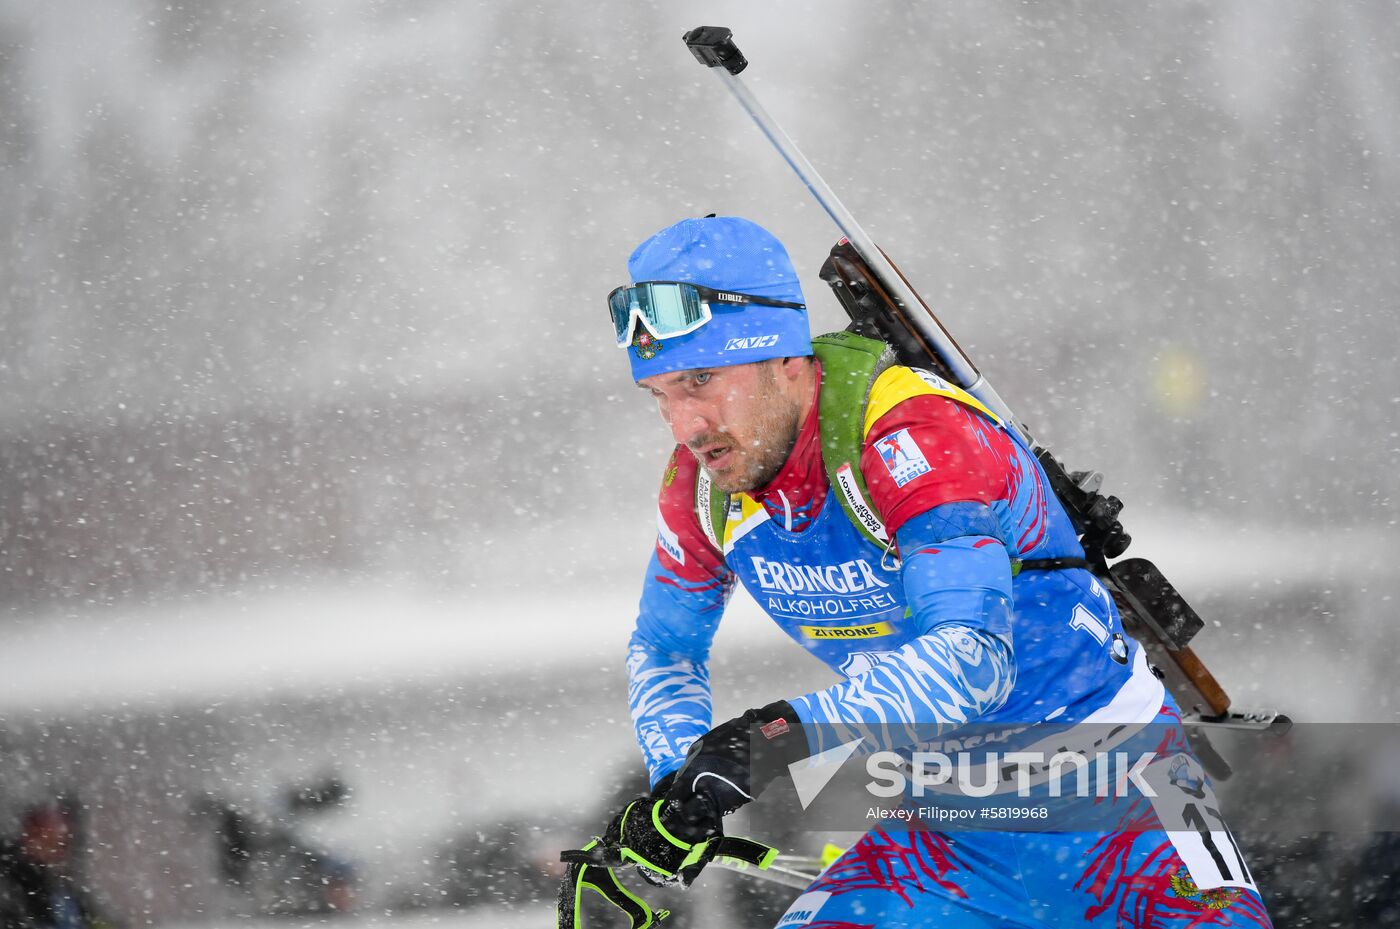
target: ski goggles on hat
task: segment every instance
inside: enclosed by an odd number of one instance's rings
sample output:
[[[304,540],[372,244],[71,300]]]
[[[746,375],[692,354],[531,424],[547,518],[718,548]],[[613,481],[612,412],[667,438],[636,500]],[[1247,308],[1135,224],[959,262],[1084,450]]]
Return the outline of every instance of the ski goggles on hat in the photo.
[[[649,281],[617,287],[607,296],[618,347],[625,348],[632,342],[637,320],[657,339],[671,338],[694,332],[712,319],[712,304],[739,306],[751,304],[805,310],[805,304],[776,300],[764,297],[717,290],[687,282]]]

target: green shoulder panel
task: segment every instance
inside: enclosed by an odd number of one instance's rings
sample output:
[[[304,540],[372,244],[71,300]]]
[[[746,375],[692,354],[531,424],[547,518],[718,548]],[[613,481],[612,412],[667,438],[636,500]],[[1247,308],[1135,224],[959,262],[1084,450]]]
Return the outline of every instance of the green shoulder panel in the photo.
[[[823,377],[820,400],[819,417],[824,465],[830,483],[846,515],[866,539],[882,549],[889,543],[882,521],[868,501],[869,493],[860,468],[860,457],[864,442],[864,423],[868,399],[876,379],[896,361],[893,351],[886,343],[847,331],[842,331],[819,336],[813,340],[814,350],[822,365]]]

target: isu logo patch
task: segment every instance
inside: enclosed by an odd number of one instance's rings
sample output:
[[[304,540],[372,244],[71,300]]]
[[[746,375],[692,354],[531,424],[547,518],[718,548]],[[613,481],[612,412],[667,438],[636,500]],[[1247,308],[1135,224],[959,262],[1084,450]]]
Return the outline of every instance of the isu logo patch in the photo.
[[[918,477],[931,471],[931,467],[918,445],[914,441],[908,429],[904,429],[876,441],[875,447],[887,469],[898,486],[902,487]]]
[[[655,357],[663,348],[662,342],[654,337],[643,327],[639,325],[632,343],[632,348],[641,360],[649,360]]]

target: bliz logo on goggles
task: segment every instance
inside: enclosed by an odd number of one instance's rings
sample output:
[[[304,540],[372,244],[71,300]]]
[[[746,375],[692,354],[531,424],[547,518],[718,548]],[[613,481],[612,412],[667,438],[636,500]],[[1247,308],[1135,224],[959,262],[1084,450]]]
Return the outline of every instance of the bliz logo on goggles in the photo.
[[[632,342],[638,320],[654,339],[672,338],[693,332],[712,320],[712,303],[743,305],[751,304],[805,310],[805,304],[781,301],[759,296],[720,291],[688,282],[649,281],[617,287],[609,294],[608,301],[618,347],[626,349]]]

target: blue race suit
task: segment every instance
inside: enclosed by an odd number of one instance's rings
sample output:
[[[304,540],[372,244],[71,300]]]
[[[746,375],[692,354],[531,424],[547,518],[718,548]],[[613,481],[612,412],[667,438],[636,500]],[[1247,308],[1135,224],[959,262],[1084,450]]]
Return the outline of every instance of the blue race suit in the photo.
[[[668,465],[660,497],[657,544],[649,567],[627,664],[632,717],[653,784],[679,767],[690,744],[712,726],[708,663],[710,645],[736,578],[784,632],[843,678],[830,687],[790,699],[816,754],[863,735],[865,750],[939,744],[969,723],[1005,725],[1004,751],[1040,738],[1030,724],[1114,723],[1124,746],[1166,730],[1174,737],[1151,747],[1165,764],[1190,765],[1194,785],[1205,778],[1180,735],[1179,712],[1122,626],[1111,597],[1087,569],[1013,572],[1013,560],[1084,557],[1068,517],[1049,489],[1044,473],[1018,435],[965,394],[925,372],[895,366],[880,376],[869,397],[860,465],[873,503],[899,550],[897,561],[862,536],[836,502],[821,457],[819,404],[815,403],[787,462],[767,488],[735,496],[720,544],[708,537],[695,506],[696,460],[679,447]],[[1269,925],[1251,878],[1223,822],[1198,834],[1162,831],[1150,803],[1126,804],[1122,830],[1057,832],[873,830],[823,874],[778,926]]]

